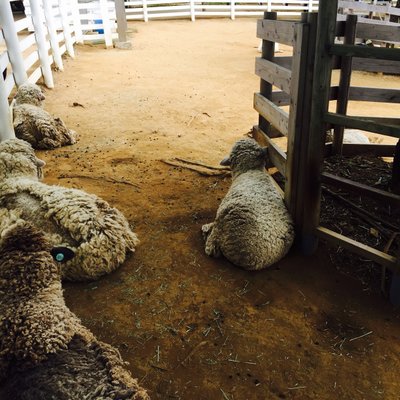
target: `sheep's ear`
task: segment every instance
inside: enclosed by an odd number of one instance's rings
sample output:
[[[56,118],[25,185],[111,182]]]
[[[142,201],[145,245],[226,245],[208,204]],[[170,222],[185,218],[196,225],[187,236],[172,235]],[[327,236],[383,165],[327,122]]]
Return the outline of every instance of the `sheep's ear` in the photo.
[[[70,260],[75,256],[75,252],[69,248],[61,246],[57,247],[55,247],[50,250],[51,254],[54,260],[60,263],[64,263]]]
[[[227,157],[223,159],[220,163],[220,165],[225,166],[229,166],[231,165],[231,161],[230,157]]]
[[[45,161],[44,161],[40,159],[36,158],[36,166],[40,168],[45,166],[46,165]]]

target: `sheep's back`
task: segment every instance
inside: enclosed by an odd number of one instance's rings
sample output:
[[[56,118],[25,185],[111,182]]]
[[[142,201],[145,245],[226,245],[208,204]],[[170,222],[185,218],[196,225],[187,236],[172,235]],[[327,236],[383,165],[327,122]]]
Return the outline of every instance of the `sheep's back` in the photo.
[[[249,171],[235,178],[229,191],[221,203],[217,213],[216,222],[221,250],[225,257],[235,264],[248,269],[258,269],[276,262],[286,254],[293,242],[293,223],[284,203],[273,182],[271,177],[262,171]]]
[[[108,400],[112,399],[125,400],[149,400],[148,396],[144,390],[139,387],[136,380],[132,378],[128,372],[119,375],[112,370],[119,370],[124,368],[124,364],[116,350],[107,345],[95,340],[89,344],[78,335],[75,335],[69,344],[68,348],[51,355],[44,361],[33,368],[21,371],[18,364],[14,365],[10,372],[10,377],[5,383],[0,391],[0,398],[19,400],[49,400],[53,399],[62,400]]]

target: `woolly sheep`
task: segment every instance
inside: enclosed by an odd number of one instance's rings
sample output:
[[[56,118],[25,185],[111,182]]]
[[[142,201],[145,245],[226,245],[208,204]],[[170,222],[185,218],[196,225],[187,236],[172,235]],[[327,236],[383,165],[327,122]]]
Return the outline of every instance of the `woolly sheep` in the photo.
[[[215,221],[203,226],[202,230],[205,241],[205,251],[208,256],[218,257],[222,254],[234,264],[248,270],[259,270],[275,263],[287,254],[293,242],[294,232],[292,220],[276,187],[271,176],[265,172],[267,149],[261,147],[252,139],[242,139],[235,144],[229,157],[222,161],[221,165],[230,165],[232,172],[232,184],[228,192],[218,208]]]
[[[80,190],[48,185],[38,182],[42,175],[43,161],[37,159],[32,148],[27,142],[17,139],[11,139],[0,143],[0,206],[7,210],[13,210],[23,219],[31,222],[36,226],[44,230],[53,246],[63,246],[75,253],[75,257],[65,263],[62,270],[63,278],[71,280],[81,280],[94,279],[115,269],[125,260],[127,251],[134,251],[138,241],[136,234],[131,230],[125,217],[116,209],[111,207],[108,203],[94,195],[88,194]]]
[[[368,138],[362,131],[355,129],[345,129],[344,132],[343,139],[343,143],[348,144],[370,144],[370,142]],[[327,133],[326,138],[326,142],[332,142],[333,140],[333,133],[330,129]]]
[[[43,233],[27,222],[18,219],[4,231],[0,242],[0,398],[18,400],[124,400],[149,400],[147,393],[127,371],[119,353],[115,348],[98,340],[94,336],[66,306],[62,294],[60,268],[50,255],[51,245],[46,239]]]
[[[36,149],[51,149],[76,143],[76,132],[68,129],[60,118],[55,118],[42,109],[42,103],[45,98],[41,90],[37,85],[29,83],[24,83],[19,87],[13,102],[13,123],[16,136],[28,142]]]

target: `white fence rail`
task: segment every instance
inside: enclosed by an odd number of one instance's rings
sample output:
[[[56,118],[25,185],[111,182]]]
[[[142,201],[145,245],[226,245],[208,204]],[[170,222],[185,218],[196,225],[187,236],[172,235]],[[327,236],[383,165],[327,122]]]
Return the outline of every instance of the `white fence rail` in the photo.
[[[231,0],[224,2],[220,0],[210,0],[206,1],[186,0],[125,0],[126,13],[128,20],[142,20],[147,21],[151,19],[164,18],[162,19],[175,18],[190,18],[193,22],[196,18],[223,17],[227,17],[233,19],[237,17],[253,17],[262,16],[264,11],[276,11],[278,15],[293,16],[297,16],[304,12],[318,10],[318,0],[289,0],[285,1],[271,0],[258,1],[252,0]]]
[[[0,0],[0,141],[14,136],[9,105],[9,98],[15,87],[27,81],[35,83],[42,77],[46,86],[50,88],[54,87],[52,71],[52,65],[63,71],[62,55],[65,53],[74,58],[74,44],[78,42],[103,40],[107,46],[111,46],[116,35],[115,30],[115,13],[114,2],[105,0],[93,0],[89,2],[85,0],[24,0],[25,13],[13,13],[10,4],[10,0]]]

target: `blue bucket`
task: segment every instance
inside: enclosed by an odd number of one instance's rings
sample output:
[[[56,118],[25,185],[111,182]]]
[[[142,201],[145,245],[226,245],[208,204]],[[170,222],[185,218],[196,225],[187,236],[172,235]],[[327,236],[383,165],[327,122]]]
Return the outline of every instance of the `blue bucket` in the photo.
[[[96,24],[103,24],[103,20],[101,19],[95,19],[94,22]],[[104,34],[104,30],[102,29],[95,29],[94,31],[100,34]]]

